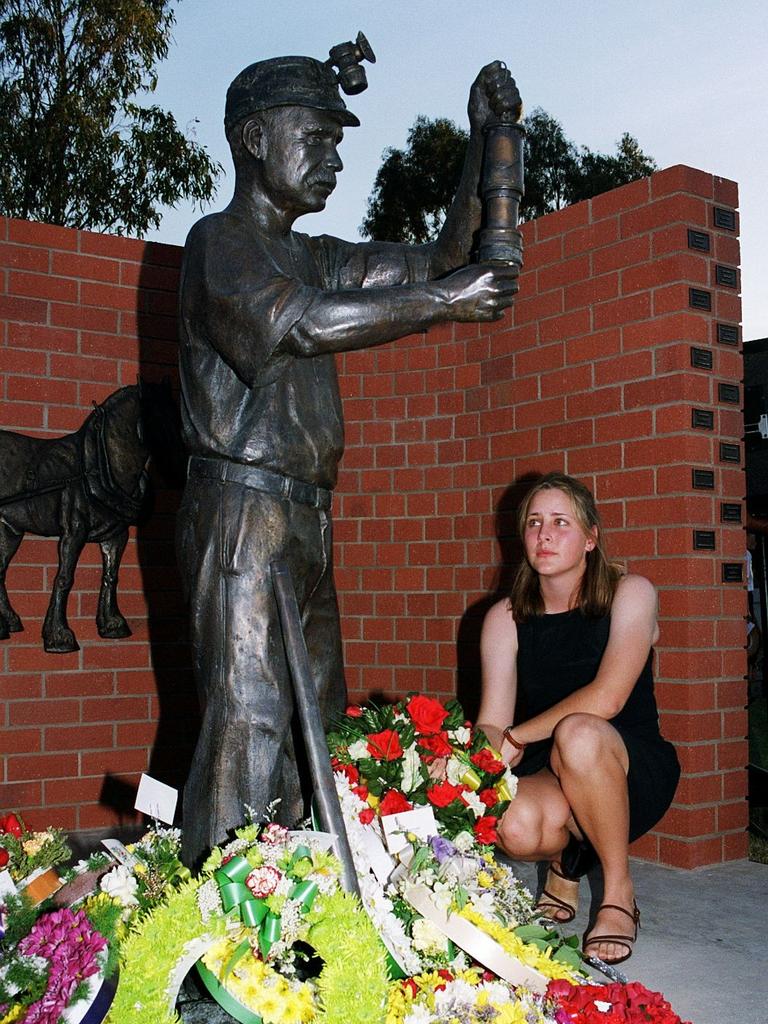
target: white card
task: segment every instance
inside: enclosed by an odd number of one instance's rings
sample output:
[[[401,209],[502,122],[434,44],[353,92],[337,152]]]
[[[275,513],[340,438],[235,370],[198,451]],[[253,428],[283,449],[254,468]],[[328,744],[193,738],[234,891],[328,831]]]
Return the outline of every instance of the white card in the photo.
[[[0,902],[4,898],[11,895],[17,895],[17,889],[9,871],[4,870],[0,872]]]
[[[438,835],[438,829],[432,807],[427,805],[411,810],[383,816],[380,818],[385,834],[386,842],[391,854],[395,855],[409,845],[405,833],[412,833],[425,842],[432,836]]]
[[[136,857],[131,853],[127,849],[121,841],[113,838],[102,839],[102,844],[116,861],[122,864],[126,864],[130,867],[134,866],[138,861]]]
[[[147,815],[164,822],[169,825],[173,824],[178,795],[178,790],[142,773],[135,803],[135,809]]]
[[[395,862],[386,849],[376,829],[371,825],[365,825],[361,833],[360,838],[370,867],[381,886],[386,884],[395,866]]]

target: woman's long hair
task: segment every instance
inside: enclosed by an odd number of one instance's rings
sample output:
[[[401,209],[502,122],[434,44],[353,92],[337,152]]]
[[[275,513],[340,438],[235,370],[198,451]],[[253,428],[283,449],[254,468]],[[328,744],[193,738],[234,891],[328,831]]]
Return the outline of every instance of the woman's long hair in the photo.
[[[586,534],[595,537],[595,547],[586,553],[586,568],[575,596],[574,607],[580,609],[583,615],[590,617],[601,617],[609,612],[618,582],[625,570],[620,563],[608,559],[603,547],[603,530],[593,495],[586,486],[574,478],[559,472],[550,472],[539,479],[527,494],[518,512],[518,526],[520,537],[524,535],[530,507],[535,496],[543,490],[558,489],[570,498],[576,519]],[[512,585],[509,600],[514,619],[519,622],[545,611],[538,575],[525,558],[519,568]]]

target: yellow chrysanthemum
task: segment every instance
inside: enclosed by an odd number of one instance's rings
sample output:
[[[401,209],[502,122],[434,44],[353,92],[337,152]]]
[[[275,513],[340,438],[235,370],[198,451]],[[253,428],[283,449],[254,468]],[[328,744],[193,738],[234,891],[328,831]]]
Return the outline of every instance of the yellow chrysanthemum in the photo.
[[[20,1020],[26,1013],[28,1007],[18,1004],[17,1004],[0,1020],[0,1024],[13,1024],[13,1022]]]
[[[282,1010],[283,998],[282,994],[273,989],[263,989],[253,1008],[263,1019],[265,1024],[275,1024],[282,1019]]]
[[[494,1021],[494,1024],[527,1024],[529,1019],[524,1006],[521,1002],[514,1002],[505,1004],[498,1008],[498,1014]]]
[[[477,882],[482,887],[492,887],[494,883],[494,880],[491,874],[484,870],[481,870],[477,875]]]

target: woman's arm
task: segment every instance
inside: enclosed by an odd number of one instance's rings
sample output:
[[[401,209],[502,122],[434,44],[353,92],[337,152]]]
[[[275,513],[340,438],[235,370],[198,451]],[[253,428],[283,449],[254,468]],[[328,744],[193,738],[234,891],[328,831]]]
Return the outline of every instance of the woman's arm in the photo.
[[[481,634],[482,696],[477,725],[484,731],[493,746],[500,750],[504,759],[514,766],[523,754],[505,740],[502,735],[504,729],[513,722],[517,692],[516,666],[517,650],[517,631],[508,600],[504,599],[493,606],[486,615]]]
[[[592,714],[609,720],[619,713],[624,706],[642,670],[651,648],[658,638],[656,590],[649,580],[639,575],[627,575],[619,581],[611,609],[611,622],[608,642],[596,674],[593,680],[546,711],[515,728],[514,735],[519,742],[529,742],[549,737],[560,720],[567,715],[580,712]]]

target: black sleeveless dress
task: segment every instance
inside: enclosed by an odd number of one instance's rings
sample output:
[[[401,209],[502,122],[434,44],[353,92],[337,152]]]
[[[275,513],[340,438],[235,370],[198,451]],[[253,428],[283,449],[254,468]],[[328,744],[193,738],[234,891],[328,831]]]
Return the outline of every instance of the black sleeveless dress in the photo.
[[[600,618],[587,618],[577,609],[567,612],[534,616],[517,625],[518,641],[517,667],[519,712],[516,717],[520,722],[534,717],[592,681],[596,674],[608,641],[610,614]],[[674,747],[661,737],[653,686],[652,651],[624,707],[611,721],[623,739],[629,755],[628,781],[631,842],[648,832],[661,818],[672,802],[679,778],[680,768]],[[528,744],[521,761],[512,771],[519,776],[531,775],[548,765],[552,742],[552,738]]]

